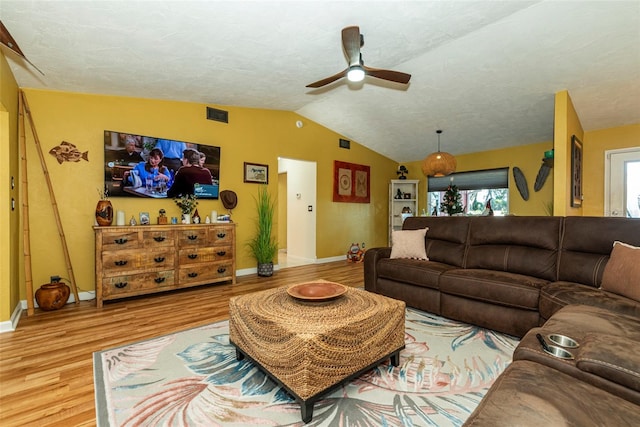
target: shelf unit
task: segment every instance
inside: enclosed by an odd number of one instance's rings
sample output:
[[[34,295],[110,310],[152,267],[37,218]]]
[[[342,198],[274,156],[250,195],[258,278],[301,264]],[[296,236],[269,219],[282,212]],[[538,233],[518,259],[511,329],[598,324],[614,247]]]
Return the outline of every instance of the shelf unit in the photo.
[[[389,216],[388,225],[388,243],[391,247],[391,239],[392,231],[402,229],[403,222],[406,216],[413,216],[418,214],[418,188],[419,180],[412,180],[406,179],[402,180],[399,179],[390,181],[389,190]],[[402,213],[407,207],[411,213]],[[403,198],[398,198],[401,193]]]

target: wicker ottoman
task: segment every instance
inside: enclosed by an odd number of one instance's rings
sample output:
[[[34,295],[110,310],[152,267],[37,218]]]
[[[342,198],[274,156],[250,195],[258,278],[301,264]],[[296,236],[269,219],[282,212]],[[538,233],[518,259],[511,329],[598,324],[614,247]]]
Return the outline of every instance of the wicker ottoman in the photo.
[[[231,298],[229,327],[231,343],[236,347],[238,360],[246,357],[251,360],[283,387],[300,403],[302,419],[306,423],[312,419],[314,403],[323,395],[336,388],[343,382],[357,377],[389,358],[394,367],[399,364],[399,353],[404,347],[405,303],[360,289],[348,288],[345,294],[333,300],[308,302],[293,298],[287,292],[287,286]]]

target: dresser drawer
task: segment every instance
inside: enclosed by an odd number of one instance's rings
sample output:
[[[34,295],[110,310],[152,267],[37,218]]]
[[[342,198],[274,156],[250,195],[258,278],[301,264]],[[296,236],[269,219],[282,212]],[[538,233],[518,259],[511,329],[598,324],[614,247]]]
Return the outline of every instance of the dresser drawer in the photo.
[[[219,262],[214,264],[188,266],[180,267],[179,272],[179,283],[184,284],[191,282],[196,282],[217,281],[232,278],[232,262]]]
[[[142,256],[141,262],[142,268],[169,268],[173,269],[175,265],[175,249],[172,247],[166,247],[163,249],[158,249],[145,251]]]
[[[102,253],[102,262],[103,270],[105,275],[117,275],[141,268],[144,265],[142,260],[144,252],[137,249],[133,250],[106,251]]]
[[[197,247],[182,249],[179,252],[178,263],[182,265],[203,263],[207,263],[231,259],[233,258],[232,246],[222,246],[220,247]]]
[[[193,228],[183,230],[178,231],[178,243],[179,247],[204,246],[208,245],[207,236],[207,228],[203,227]]]
[[[175,244],[175,233],[171,230],[161,231],[143,231],[143,245],[145,248],[166,247],[173,247]]]
[[[135,274],[104,278],[102,282],[102,294],[104,298],[114,295],[125,296],[125,295],[143,291],[151,291],[159,289],[157,288],[175,286],[174,270],[169,270],[159,272]]]
[[[231,244],[233,239],[233,228],[228,226],[219,226],[210,230],[210,234],[209,239],[212,244],[216,245],[220,245]]]
[[[102,237],[103,241],[102,246],[102,251],[121,250],[139,248],[140,246],[139,236],[137,231],[122,231],[120,232],[105,232]]]

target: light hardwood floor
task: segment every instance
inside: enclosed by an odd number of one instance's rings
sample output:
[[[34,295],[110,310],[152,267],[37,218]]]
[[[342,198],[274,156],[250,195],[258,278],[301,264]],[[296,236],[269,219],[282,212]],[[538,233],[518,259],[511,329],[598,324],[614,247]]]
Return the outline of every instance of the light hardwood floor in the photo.
[[[318,279],[330,280],[352,286],[363,286],[363,265],[340,262],[316,264],[277,270],[271,278],[259,278],[255,275],[239,277],[236,284],[212,285],[106,303],[102,309],[96,309],[94,301],[85,301],[78,306],[71,304],[57,311],[47,312],[36,310],[36,315],[29,317],[23,314],[16,331],[0,334],[0,426],[95,426],[95,413],[92,353],[98,351],[164,334],[210,323],[228,318],[228,301],[231,296]]]

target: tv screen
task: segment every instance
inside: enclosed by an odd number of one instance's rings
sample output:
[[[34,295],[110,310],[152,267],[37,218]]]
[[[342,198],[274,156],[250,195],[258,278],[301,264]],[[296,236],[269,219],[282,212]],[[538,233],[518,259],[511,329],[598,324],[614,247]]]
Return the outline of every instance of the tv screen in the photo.
[[[191,143],[187,142],[105,130],[104,135],[105,187],[110,197],[135,197],[158,198],[175,197],[179,194],[191,193],[205,199],[218,199],[219,187],[220,147]],[[185,154],[193,160],[196,154],[189,150],[194,150],[199,157],[201,166],[187,166],[176,181],[176,175],[183,164]]]

